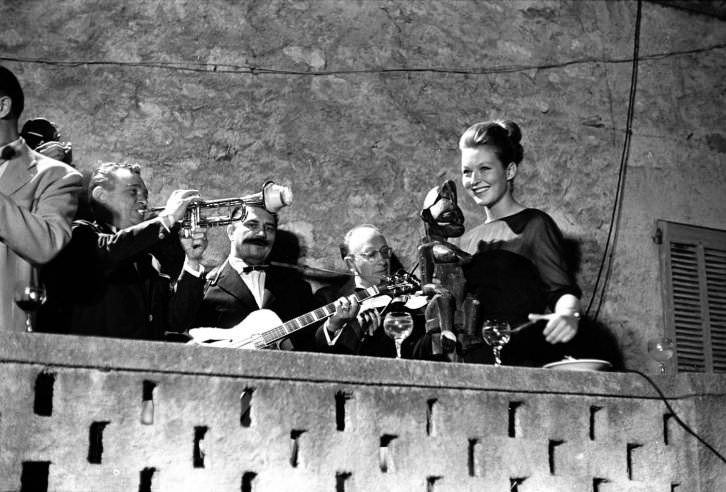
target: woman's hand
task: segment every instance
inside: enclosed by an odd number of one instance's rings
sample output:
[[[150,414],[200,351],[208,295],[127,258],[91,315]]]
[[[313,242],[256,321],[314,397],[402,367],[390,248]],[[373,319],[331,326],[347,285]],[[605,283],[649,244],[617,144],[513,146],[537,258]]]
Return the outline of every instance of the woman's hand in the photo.
[[[551,344],[568,342],[574,338],[578,331],[580,318],[579,313],[564,314],[562,313],[553,313],[549,314],[529,314],[528,319],[532,321],[546,320],[547,323],[543,331],[546,341]]]

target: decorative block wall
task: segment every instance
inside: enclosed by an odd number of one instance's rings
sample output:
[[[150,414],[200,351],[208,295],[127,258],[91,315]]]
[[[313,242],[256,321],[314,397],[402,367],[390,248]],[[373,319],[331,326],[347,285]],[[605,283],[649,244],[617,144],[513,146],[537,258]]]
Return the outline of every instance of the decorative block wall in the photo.
[[[387,360],[266,351],[239,351],[182,345],[33,334],[7,335],[0,349],[0,491],[256,491],[362,492],[370,491],[669,492],[726,490],[726,467],[679,427],[646,381],[634,374],[592,373]],[[724,441],[726,378],[680,376],[657,379],[679,415],[716,447]]]

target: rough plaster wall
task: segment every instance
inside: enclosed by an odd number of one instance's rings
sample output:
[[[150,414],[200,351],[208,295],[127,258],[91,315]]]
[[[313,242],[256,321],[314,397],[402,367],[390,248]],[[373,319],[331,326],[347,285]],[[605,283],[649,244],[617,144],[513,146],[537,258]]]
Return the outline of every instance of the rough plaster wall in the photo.
[[[588,303],[607,236],[625,130],[636,2],[570,1],[245,1],[105,2],[28,0],[0,2],[0,55],[54,61],[103,61],[112,63],[65,65],[3,61],[20,75],[28,96],[26,117],[44,115],[56,121],[73,142],[76,161],[83,170],[107,160],[132,160],[143,164],[153,203],[161,205],[173,188],[197,187],[205,197],[220,198],[254,192],[267,177],[294,185],[296,203],[282,214],[282,227],[299,235],[307,265],[342,268],[335,247],[348,227],[365,221],[380,225],[409,267],[422,230],[416,214],[426,191],[446,178],[458,179],[457,137],[471,122],[506,116],[522,124],[526,157],[517,180],[517,194],[525,204],[549,211],[566,234],[581,243],[582,263],[579,278]],[[662,331],[662,309],[657,246],[650,241],[658,218],[726,229],[724,200],[726,136],[723,131],[724,48],[660,58],[651,55],[723,45],[726,35],[722,21],[644,2],[638,88],[620,231],[602,317],[619,338],[629,366],[654,369],[643,353],[646,337]],[[226,237],[216,230],[206,260],[212,264],[226,255]],[[469,226],[481,221],[481,214],[469,199],[462,200]],[[282,73],[249,72],[245,67],[276,69]],[[390,71],[386,69],[444,68],[440,71]]]

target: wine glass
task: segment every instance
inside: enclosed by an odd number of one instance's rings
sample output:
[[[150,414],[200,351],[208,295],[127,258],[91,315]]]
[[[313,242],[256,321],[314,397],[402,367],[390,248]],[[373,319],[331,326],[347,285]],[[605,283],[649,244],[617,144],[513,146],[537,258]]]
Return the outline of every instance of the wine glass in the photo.
[[[15,287],[15,294],[14,298],[16,305],[26,313],[26,332],[33,332],[33,313],[39,309],[46,301],[47,297],[45,289],[42,285],[34,284],[18,283]]]
[[[666,337],[656,337],[648,340],[647,345],[647,351],[651,358],[658,362],[660,367],[660,374],[663,375],[666,373],[665,362],[672,358],[675,352],[675,346],[672,340]]]
[[[397,355],[396,358],[401,359],[401,346],[403,341],[411,334],[413,327],[413,320],[411,314],[407,312],[391,312],[386,315],[383,324],[384,332],[388,337],[393,339],[395,343]]]
[[[502,365],[501,356],[501,350],[510,340],[512,331],[508,322],[500,320],[485,320],[482,325],[482,336],[485,342],[491,346],[495,360],[494,365],[498,366]]]

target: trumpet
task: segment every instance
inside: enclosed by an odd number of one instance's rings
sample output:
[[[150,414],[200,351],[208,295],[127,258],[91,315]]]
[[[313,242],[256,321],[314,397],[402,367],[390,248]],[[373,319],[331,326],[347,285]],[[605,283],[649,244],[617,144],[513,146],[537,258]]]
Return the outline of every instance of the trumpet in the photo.
[[[275,183],[271,181],[266,181],[259,192],[240,197],[209,200],[195,199],[189,203],[184,217],[181,222],[184,234],[188,236],[189,232],[204,228],[224,226],[243,219],[245,214],[238,214],[237,209],[242,206],[249,205],[263,208],[272,213],[276,213],[283,208],[291,204],[293,199],[292,191],[289,187]],[[150,209],[152,213],[157,214],[162,211],[165,207],[155,207]],[[207,211],[213,211],[213,215]]]

